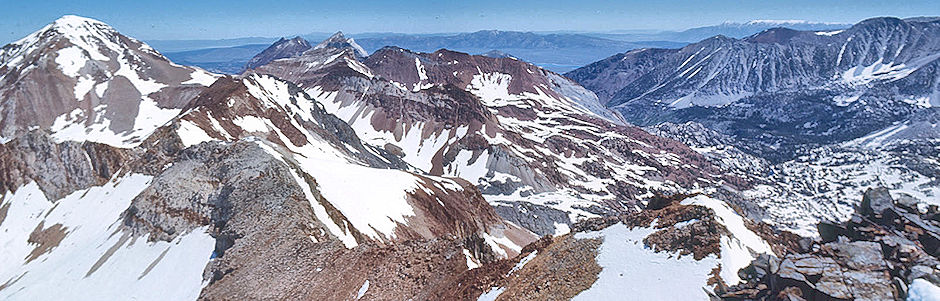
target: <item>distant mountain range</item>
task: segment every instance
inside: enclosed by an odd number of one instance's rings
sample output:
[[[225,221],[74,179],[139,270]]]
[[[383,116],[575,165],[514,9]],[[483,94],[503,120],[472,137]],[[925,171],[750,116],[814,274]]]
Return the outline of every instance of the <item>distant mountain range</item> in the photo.
[[[675,122],[695,121],[713,125],[722,131],[760,142],[768,153],[787,156],[780,150],[792,150],[808,143],[827,143],[852,139],[902,120],[921,108],[940,105],[940,95],[936,86],[923,84],[936,80],[940,45],[940,22],[924,22],[891,18],[877,18],[864,21],[848,29],[828,31],[803,31],[781,28],[769,29],[743,39],[715,36],[679,49],[646,49],[627,52],[594,63],[566,74],[597,94],[608,106],[620,110],[632,124],[650,125],[666,121]],[[760,128],[773,128],[771,134]]]
[[[385,46],[395,46],[422,52],[431,52],[441,49],[447,49],[474,54],[479,54],[495,51],[513,54],[515,57],[558,72],[570,71],[583,65],[626,50],[649,47],[658,47],[673,48],[686,45],[680,42],[656,41],[631,42],[614,40],[580,34],[541,34],[529,32],[497,31],[491,30],[449,35],[372,34],[355,39],[369,54]],[[210,71],[230,74],[240,72],[251,57],[267,47],[271,43],[218,47],[213,47],[181,51],[167,51],[166,56],[177,63],[198,66]],[[179,41],[175,42],[161,41],[156,44],[174,49],[187,46],[232,44],[232,40],[214,42],[210,41]],[[234,40],[237,41],[259,41],[254,38]],[[309,34],[302,37],[308,39],[319,34]],[[276,39],[267,39],[272,42]]]
[[[849,24],[821,23],[789,20],[785,21],[760,20],[743,23],[727,23],[675,32],[668,31],[654,33],[598,33],[530,32],[487,30],[468,33],[406,34],[400,33],[366,33],[349,35],[369,53],[386,46],[394,46],[421,52],[431,52],[441,49],[446,49],[474,54],[480,54],[495,51],[511,54],[515,57],[556,72],[566,72],[617,53],[640,48],[678,48],[699,40],[716,35],[740,38],[774,27],[783,27],[801,30],[833,30],[847,28]],[[198,66],[210,71],[230,74],[240,72],[250,58],[278,39],[276,38],[251,37],[219,40],[164,40],[150,41],[150,44],[176,63]],[[310,41],[319,41],[329,37],[329,33],[310,33],[299,36]]]
[[[615,40],[630,41],[643,41],[654,40],[684,42],[690,43],[699,41],[714,36],[720,35],[733,38],[743,38],[768,29],[782,27],[797,30],[813,31],[824,30],[836,30],[850,27],[852,24],[820,22],[813,22],[801,20],[756,20],[748,22],[742,23],[729,22],[716,25],[693,28],[681,31],[665,31],[649,33],[586,33],[587,35]]]
[[[650,47],[665,48],[682,47],[685,43],[662,41],[619,41],[580,34],[545,34],[526,32],[487,30],[446,36],[425,36],[397,35],[369,38],[356,38],[357,42],[370,53],[386,46],[394,46],[421,52],[433,52],[441,49],[445,49],[475,54],[480,54],[495,50],[512,54],[518,58],[557,72],[568,71],[588,63],[624,50]]]
[[[233,74],[240,72],[244,69],[249,59],[268,47],[271,44],[249,44],[240,46],[217,48],[212,48],[175,52],[168,52],[165,56],[175,63],[184,65],[197,66],[211,72]]]
[[[188,40],[150,40],[146,42],[153,47],[163,53],[176,52],[181,52],[213,48],[224,48],[255,44],[260,44],[269,45],[279,38],[259,37],[246,37],[244,38],[220,39]]]

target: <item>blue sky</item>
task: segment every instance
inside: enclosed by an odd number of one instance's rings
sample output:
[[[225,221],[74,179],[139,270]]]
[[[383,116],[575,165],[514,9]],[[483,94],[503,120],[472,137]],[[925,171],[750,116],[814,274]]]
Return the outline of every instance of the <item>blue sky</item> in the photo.
[[[610,1],[566,1],[552,0],[530,1],[426,1],[422,0],[400,1],[303,1],[299,0],[277,1],[200,0],[128,1],[107,0],[91,1],[38,1],[0,0],[0,44],[5,44],[28,34],[64,14],[75,14],[105,21],[124,33],[142,39],[210,39],[255,36],[277,37],[314,32],[405,32],[409,33],[462,32],[489,29],[531,31],[573,30],[578,31],[601,31],[638,29],[675,30],[730,21],[741,22],[757,19],[798,19],[814,21],[853,23],[869,17],[882,16],[905,17],[927,15],[940,15],[940,7],[935,0],[897,1],[812,1],[806,0],[784,1],[642,1],[632,0]]]

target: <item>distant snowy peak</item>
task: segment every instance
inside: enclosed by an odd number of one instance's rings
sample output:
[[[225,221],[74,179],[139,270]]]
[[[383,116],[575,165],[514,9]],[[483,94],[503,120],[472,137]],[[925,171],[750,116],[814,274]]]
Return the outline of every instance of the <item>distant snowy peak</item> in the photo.
[[[847,27],[852,25],[850,24],[835,22],[822,22],[803,20],[796,19],[784,20],[762,19],[764,20],[759,19],[757,20],[753,20],[743,23],[746,25],[768,25],[785,27],[789,25],[828,25],[845,26]],[[735,23],[725,23],[728,24],[737,24]]]
[[[369,55],[362,47],[355,42],[353,38],[347,38],[341,31],[334,34],[314,47],[314,49],[333,48],[341,49],[344,48],[350,48],[354,49],[357,56],[360,57],[365,57]]]
[[[38,128],[52,131],[55,138],[62,140],[95,141],[121,147],[132,146],[140,142],[152,131],[173,117],[202,88],[211,84],[217,76],[199,69],[174,64],[147,45],[135,39],[124,36],[106,24],[92,19],[74,16],[65,16],[22,39],[0,48],[0,141],[6,141],[26,131]]]
[[[282,38],[261,52],[256,55],[249,61],[245,67],[246,70],[250,70],[266,64],[274,60],[291,57],[299,55],[308,50],[314,48],[306,40],[300,37],[294,37],[296,38],[288,39]]]

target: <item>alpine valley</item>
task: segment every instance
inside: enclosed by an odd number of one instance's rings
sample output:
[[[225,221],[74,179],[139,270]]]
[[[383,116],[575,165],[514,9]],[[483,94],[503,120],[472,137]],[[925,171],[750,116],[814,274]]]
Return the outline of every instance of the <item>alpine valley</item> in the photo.
[[[676,49],[637,48],[561,75],[499,51],[476,55],[444,49],[424,53],[392,46],[364,48],[340,32],[313,44],[302,38],[282,38],[255,55],[232,76],[174,63],[149,46],[95,19],[67,15],[0,50],[0,300],[562,300],[936,300],[940,287],[940,18],[878,18],[822,31],[774,28],[741,38],[716,36]],[[447,37],[457,44],[466,34]]]

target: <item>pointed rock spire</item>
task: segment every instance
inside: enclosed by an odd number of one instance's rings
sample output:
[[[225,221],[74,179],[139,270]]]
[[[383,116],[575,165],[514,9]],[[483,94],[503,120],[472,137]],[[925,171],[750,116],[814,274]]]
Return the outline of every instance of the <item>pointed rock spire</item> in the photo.
[[[368,52],[367,52],[351,38],[346,38],[340,30],[330,37],[320,43],[314,47],[314,49],[331,48],[336,48],[340,49],[345,48],[350,48],[355,51],[357,56],[362,57],[368,56]]]

